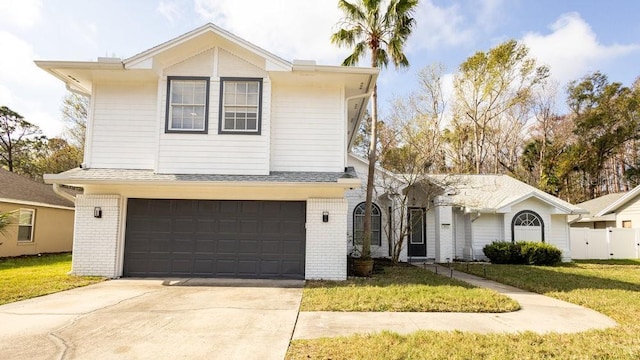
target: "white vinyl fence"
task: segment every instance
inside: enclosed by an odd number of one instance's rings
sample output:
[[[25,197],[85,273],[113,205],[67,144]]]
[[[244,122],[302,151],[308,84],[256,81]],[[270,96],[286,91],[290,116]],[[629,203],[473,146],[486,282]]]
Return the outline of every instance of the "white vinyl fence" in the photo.
[[[636,259],[640,258],[640,229],[610,228],[604,229],[570,228],[571,253],[572,259]]]

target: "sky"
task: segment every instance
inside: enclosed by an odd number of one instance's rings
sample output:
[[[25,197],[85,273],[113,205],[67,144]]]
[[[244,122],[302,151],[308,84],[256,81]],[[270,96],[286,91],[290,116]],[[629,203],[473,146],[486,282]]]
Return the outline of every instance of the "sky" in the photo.
[[[315,60],[320,64],[337,65],[349,54],[349,50],[336,48],[329,39],[341,17],[336,0],[122,0],[97,1],[77,0],[0,0],[0,106],[7,106],[41,128],[48,137],[59,136],[64,129],[60,108],[66,91],[63,83],[34,65],[33,60],[97,61],[97,57],[112,56],[127,58],[210,22],[219,26],[289,61],[296,59]],[[519,40],[530,48],[530,55],[551,68],[552,78],[564,89],[567,83],[594,71],[601,71],[614,81],[630,86],[640,74],[640,0],[421,0],[415,15],[416,26],[404,49],[411,66],[406,69],[384,68],[379,79],[379,100],[383,115],[394,99],[405,96],[417,88],[416,74],[424,67],[436,63],[444,65],[446,74],[443,78],[445,93],[451,93],[453,74],[464,60],[478,51],[485,51],[509,39]]]

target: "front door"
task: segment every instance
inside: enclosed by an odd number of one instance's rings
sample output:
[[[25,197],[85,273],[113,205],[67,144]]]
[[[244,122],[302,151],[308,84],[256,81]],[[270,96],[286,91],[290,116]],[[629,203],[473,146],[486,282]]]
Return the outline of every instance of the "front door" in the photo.
[[[423,208],[408,208],[408,218],[410,229],[409,234],[408,257],[427,257],[426,244],[425,211]]]

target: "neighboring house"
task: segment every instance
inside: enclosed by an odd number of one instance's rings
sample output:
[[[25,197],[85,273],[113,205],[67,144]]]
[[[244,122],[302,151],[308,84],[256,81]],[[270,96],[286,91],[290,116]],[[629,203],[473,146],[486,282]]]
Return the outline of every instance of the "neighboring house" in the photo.
[[[54,193],[51,185],[42,184],[19,175],[0,168],[0,212],[4,213],[9,212],[13,214],[12,221],[4,233],[0,233],[0,257],[7,257],[45,253],[67,252],[72,250],[74,222],[74,204],[70,201],[66,200]]]
[[[372,252],[374,256],[388,256],[399,231],[401,221],[412,225],[400,255],[401,260],[418,260],[433,259],[439,262],[456,259],[465,260],[477,260],[486,259],[482,250],[484,246],[494,241],[515,241],[524,240],[551,243],[563,251],[563,261],[571,261],[567,215],[587,213],[580,208],[506,175],[427,175],[419,182],[415,182],[409,187],[397,187],[393,192],[391,183],[401,183],[405,177],[378,169],[376,176],[377,188],[372,216]],[[365,189],[357,189],[348,192],[350,218],[349,223],[349,235],[351,248],[361,234]],[[349,164],[355,168],[363,183],[366,181],[367,161],[350,153]],[[402,211],[409,216],[398,216]],[[398,201],[399,197],[408,201]],[[398,209],[399,205],[406,209]]]
[[[212,24],[208,24],[127,59],[99,58],[97,62],[37,61],[37,65],[64,82],[70,90],[91,96],[87,127],[85,157],[82,168],[44,177],[47,183],[81,185],[85,193],[76,197],[76,224],[73,254],[73,273],[82,275],[121,276],[346,279],[347,202],[344,191],[361,185],[354,172],[347,169],[347,155],[377,79],[378,69],[316,65],[314,61],[288,62]]]
[[[605,227],[624,228],[640,228],[640,185],[627,192],[623,193],[611,194],[600,197],[584,203],[585,204],[595,202],[599,207],[593,207],[591,214],[595,220],[605,219]],[[582,219],[575,222],[575,225],[581,226]],[[603,226],[595,223],[593,228],[604,228],[594,226]],[[585,219],[586,223],[590,220]]]
[[[576,228],[601,229],[620,227],[632,227],[633,224],[628,212],[624,216],[621,212],[620,226],[616,225],[618,214],[614,211],[604,214],[603,211],[625,196],[628,192],[624,193],[615,193],[604,195],[600,197],[577,204],[577,206],[588,211],[588,214],[581,216],[570,216],[568,220],[571,227]],[[640,228],[640,221],[636,221],[635,226]],[[623,221],[622,217],[626,218]]]

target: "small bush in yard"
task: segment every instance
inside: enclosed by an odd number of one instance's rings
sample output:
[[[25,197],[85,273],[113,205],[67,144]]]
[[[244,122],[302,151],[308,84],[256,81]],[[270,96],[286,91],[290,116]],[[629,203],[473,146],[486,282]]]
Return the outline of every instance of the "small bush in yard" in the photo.
[[[561,260],[562,253],[559,249],[552,245],[544,243],[521,241],[514,243],[499,241],[495,241],[483,248],[484,253],[490,260],[493,264],[519,264],[542,265],[553,265],[559,263]]]
[[[538,265],[554,265],[560,262],[562,257],[562,252],[556,247],[546,243],[528,242],[519,242],[521,245],[521,254],[527,264]]]
[[[511,264],[513,256],[512,257],[513,246],[514,244],[507,242],[495,241],[490,244],[485,246],[483,249],[484,254],[489,258],[492,263],[497,264]]]

